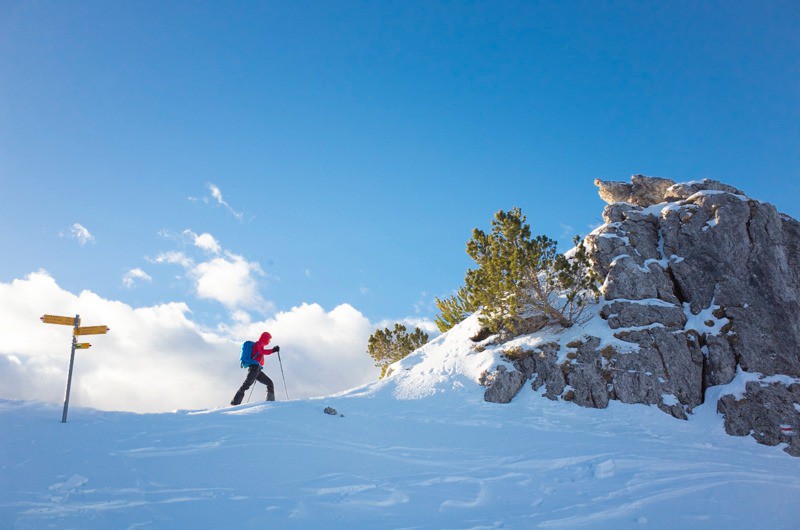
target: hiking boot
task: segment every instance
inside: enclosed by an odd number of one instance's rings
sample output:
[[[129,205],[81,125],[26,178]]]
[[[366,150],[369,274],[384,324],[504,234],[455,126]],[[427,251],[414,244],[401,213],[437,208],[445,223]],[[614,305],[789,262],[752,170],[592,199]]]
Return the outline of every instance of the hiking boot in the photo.
[[[275,401],[275,396],[274,392],[268,392],[267,395],[266,401]]]

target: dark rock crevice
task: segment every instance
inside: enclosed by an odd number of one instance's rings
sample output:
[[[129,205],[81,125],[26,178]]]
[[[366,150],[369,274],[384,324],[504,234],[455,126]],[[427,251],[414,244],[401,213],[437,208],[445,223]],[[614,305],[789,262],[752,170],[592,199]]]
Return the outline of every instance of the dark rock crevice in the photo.
[[[673,287],[673,293],[676,298],[681,306],[687,303],[691,304],[691,299],[684,291],[679,280],[678,280],[672,267],[668,266],[666,271],[671,282]]]

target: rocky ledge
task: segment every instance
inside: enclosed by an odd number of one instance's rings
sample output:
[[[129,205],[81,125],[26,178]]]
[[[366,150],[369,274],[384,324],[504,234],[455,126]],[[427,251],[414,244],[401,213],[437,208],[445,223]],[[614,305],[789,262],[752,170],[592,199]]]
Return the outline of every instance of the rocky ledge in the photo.
[[[487,401],[507,402],[527,380],[547,397],[572,401],[583,406],[605,408],[610,400],[654,405],[680,419],[705,400],[707,388],[731,383],[740,373],[749,378],[743,392],[721,396],[716,409],[725,416],[725,430],[731,435],[752,435],[757,441],[771,445],[784,444],[788,453],[800,457],[800,378],[800,224],[771,205],[746,196],[742,191],[712,179],[679,184],[667,179],[635,175],[630,183],[597,181],[601,198],[608,203],[602,215],[605,223],[585,239],[594,267],[604,280],[598,318],[602,319],[615,340],[610,343],[590,334],[564,345],[557,341],[513,355],[515,370],[493,372],[485,377]]]

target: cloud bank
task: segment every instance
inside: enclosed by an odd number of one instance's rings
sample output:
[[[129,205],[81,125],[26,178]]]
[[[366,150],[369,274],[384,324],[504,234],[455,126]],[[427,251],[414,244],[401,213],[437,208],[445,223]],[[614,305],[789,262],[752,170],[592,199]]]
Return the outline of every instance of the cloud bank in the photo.
[[[43,324],[39,319],[44,313],[69,316],[80,314],[83,326],[106,325],[112,329],[108,334],[82,337],[94,346],[76,353],[70,405],[138,412],[153,412],[226,406],[246,375],[238,363],[242,340],[256,340],[262,331],[269,330],[280,347],[287,388],[283,387],[277,355],[268,356],[264,370],[275,382],[279,399],[293,399],[327,395],[376,380],[378,373],[366,351],[367,340],[375,327],[357,310],[346,303],[327,311],[317,304],[304,304],[265,320],[253,321],[244,311],[233,311],[233,321],[208,330],[193,322],[188,304],[178,302],[136,308],[118,301],[104,299],[88,290],[75,294],[61,288],[45,270],[8,283],[0,283],[0,337],[0,398],[63,403],[70,353],[71,327]],[[264,399],[265,389],[259,384],[253,393],[253,399]]]

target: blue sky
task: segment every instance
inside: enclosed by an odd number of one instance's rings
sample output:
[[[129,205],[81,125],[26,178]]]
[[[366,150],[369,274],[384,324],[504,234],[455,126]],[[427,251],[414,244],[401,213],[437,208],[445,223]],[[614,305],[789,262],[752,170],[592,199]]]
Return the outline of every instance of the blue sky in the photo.
[[[683,180],[717,177],[797,218],[800,214],[800,9],[794,2],[78,2],[1,2],[0,7],[0,226],[0,282],[8,283],[43,268],[68,293],[90,292],[137,308],[172,302],[185,302],[200,325],[213,327],[246,314],[261,320],[304,303],[317,303],[327,310],[349,303],[373,323],[435,316],[433,300],[457,290],[470,263],[464,249],[473,227],[487,228],[495,211],[520,206],[534,229],[565,243],[599,223],[602,207],[593,179],[625,180],[635,172]],[[82,226],[91,238],[74,237]]]

